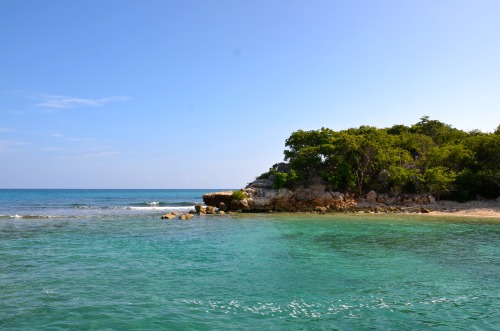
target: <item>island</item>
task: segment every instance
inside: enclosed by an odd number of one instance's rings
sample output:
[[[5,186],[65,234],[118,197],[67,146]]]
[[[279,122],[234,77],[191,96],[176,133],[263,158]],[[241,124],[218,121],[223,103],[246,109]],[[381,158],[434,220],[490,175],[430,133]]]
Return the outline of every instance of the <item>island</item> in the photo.
[[[284,162],[278,163],[240,190],[206,193],[202,199],[211,213],[240,212],[314,212],[318,213],[341,212],[374,213],[386,212],[423,213],[453,213],[500,217],[500,124],[494,133],[486,133],[476,130],[466,132],[425,116],[412,126],[398,125],[381,129],[369,125],[337,131],[326,128],[308,131],[300,130],[292,133],[285,143]],[[207,211],[198,207],[198,213]]]

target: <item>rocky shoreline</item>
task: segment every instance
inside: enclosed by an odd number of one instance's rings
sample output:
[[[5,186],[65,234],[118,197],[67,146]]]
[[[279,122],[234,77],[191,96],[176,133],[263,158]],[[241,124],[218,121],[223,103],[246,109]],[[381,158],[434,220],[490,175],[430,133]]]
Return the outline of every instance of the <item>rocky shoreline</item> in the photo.
[[[430,194],[403,194],[392,196],[371,191],[361,198],[345,193],[330,191],[327,185],[318,179],[306,187],[301,187],[295,190],[283,189],[274,189],[272,179],[260,179],[251,183],[245,188],[241,190],[245,197],[241,199],[234,199],[232,191],[214,192],[203,195],[203,202],[212,209],[209,213],[244,212],[308,212],[324,214],[331,213],[399,213],[441,214],[454,213],[458,215],[493,216],[500,217],[500,203],[499,199],[491,201],[477,201],[465,203],[461,203],[450,201],[437,201],[435,197]]]
[[[453,201],[438,201],[432,194],[404,194],[394,195],[382,194],[372,191],[361,197],[346,193],[331,191],[325,183],[318,179],[306,187],[300,187],[295,190],[284,189],[274,189],[272,179],[259,179],[246,186],[236,198],[233,191],[212,192],[203,195],[203,201],[205,205],[198,205],[188,213],[179,213],[175,212],[162,215],[161,219],[173,219],[190,220],[195,214],[200,215],[205,214],[218,215],[240,213],[270,213],[281,212],[326,214],[331,213],[373,214],[388,213],[446,215],[487,217],[495,217],[500,218],[500,198],[493,200],[478,200],[461,203]]]

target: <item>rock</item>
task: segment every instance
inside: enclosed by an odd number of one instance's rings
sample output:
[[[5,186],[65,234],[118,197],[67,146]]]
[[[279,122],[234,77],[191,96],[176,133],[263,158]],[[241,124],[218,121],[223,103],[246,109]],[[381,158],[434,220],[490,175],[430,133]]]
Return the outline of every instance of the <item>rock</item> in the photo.
[[[250,200],[253,204],[253,199],[249,198],[244,198],[246,199],[238,200],[232,200],[231,203],[231,209],[242,210],[250,210]]]
[[[273,188],[274,186],[274,181],[271,179],[259,179],[249,184],[248,187],[257,188]]]
[[[268,210],[273,208],[273,204],[272,199],[264,197],[257,197],[253,199],[254,203],[254,208],[257,210]]]
[[[206,214],[215,214],[216,212],[216,207],[212,206],[207,206],[205,209]]]
[[[400,203],[400,200],[396,197],[387,197],[389,198],[385,199],[385,204],[390,205],[392,205]]]
[[[172,213],[168,213],[163,215],[162,214],[161,219],[173,219],[177,216]]]
[[[206,208],[201,205],[196,205],[195,207],[195,211],[199,214],[201,214],[206,213]]]
[[[225,213],[225,211],[221,210],[220,209],[217,213],[217,214],[224,215]]]
[[[326,214],[326,213],[328,209],[327,207],[323,207],[319,206],[315,208],[315,211],[321,214]]]
[[[195,214],[196,212],[196,210],[191,210],[190,209],[189,214]]]
[[[232,200],[232,197],[233,191],[226,191],[224,192],[218,192],[208,193],[203,195],[203,199],[204,203],[208,206],[212,206],[217,207],[222,202],[227,206],[229,206]]]
[[[418,195],[414,197],[413,200],[415,203],[420,204],[425,204],[426,202],[424,198],[420,196],[419,197]]]
[[[376,192],[372,190],[373,191],[368,192],[366,196],[366,199],[367,201],[372,203],[377,202],[377,194]]]
[[[339,192],[329,192],[333,199],[338,200],[344,200],[345,197],[344,194],[343,194]]]
[[[193,214],[183,214],[179,216],[180,221],[181,220],[185,220],[192,219],[194,217]]]
[[[228,209],[225,203],[224,202],[220,202],[218,206],[219,211],[224,211],[224,212]]]
[[[366,199],[359,199],[354,195],[331,191],[331,186],[318,176],[310,180],[307,186],[301,186],[293,190],[285,188],[277,189],[273,187],[271,179],[260,179],[255,181],[242,190],[248,197],[241,200],[233,200],[231,191],[204,194],[203,199],[207,206],[217,207],[217,211],[231,213],[236,211],[251,212],[265,212],[272,211],[295,212],[299,211],[306,212],[327,212],[331,211],[342,212],[366,211],[370,213],[381,212],[401,211],[404,206],[411,207],[413,212],[420,212],[420,206],[435,203],[435,199],[428,194],[398,194],[392,191],[387,194],[379,194],[373,190],[366,194]],[[197,206],[197,212],[204,210],[208,213],[216,213],[207,207]],[[381,181],[391,174],[380,172]],[[410,211],[409,207],[402,211]]]
[[[432,211],[426,208],[422,207],[421,209],[420,207],[420,213],[429,213]]]
[[[276,171],[286,173],[290,173],[291,167],[289,163],[281,162],[276,165]]]
[[[387,201],[388,197],[386,194],[381,194],[377,196],[377,200],[375,200],[379,203],[385,203]]]

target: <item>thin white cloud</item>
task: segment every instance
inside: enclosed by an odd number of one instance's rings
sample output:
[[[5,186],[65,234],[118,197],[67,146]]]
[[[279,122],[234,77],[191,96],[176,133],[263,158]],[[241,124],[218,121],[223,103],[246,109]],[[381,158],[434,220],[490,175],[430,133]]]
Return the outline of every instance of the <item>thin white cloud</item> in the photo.
[[[27,144],[26,142],[9,140],[0,140],[0,152],[6,151],[12,149],[10,148],[16,147],[21,145],[25,145]]]
[[[53,146],[45,146],[47,147],[43,147],[39,148],[39,151],[46,152],[53,152],[64,151],[65,149],[61,147]]]
[[[9,132],[13,132],[14,130],[9,128],[1,127],[0,128],[0,132],[4,133]]]
[[[121,152],[113,151],[105,151],[101,152],[91,153],[83,155],[85,157],[105,157],[118,155],[122,154]]]
[[[95,108],[103,106],[110,103],[128,101],[130,98],[126,96],[113,96],[95,99],[74,97],[55,95],[42,95],[41,97],[43,101],[35,105],[42,108],[57,109],[64,109],[84,107],[91,107]]]

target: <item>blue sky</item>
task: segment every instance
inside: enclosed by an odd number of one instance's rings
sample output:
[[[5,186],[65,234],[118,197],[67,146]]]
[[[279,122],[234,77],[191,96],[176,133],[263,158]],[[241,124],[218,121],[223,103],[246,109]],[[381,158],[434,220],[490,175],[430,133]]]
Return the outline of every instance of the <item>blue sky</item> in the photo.
[[[381,127],[416,123],[424,114],[467,131],[475,129],[491,132],[500,124],[500,0],[446,1],[372,1],[268,0],[264,1],[212,0],[85,1],[45,0],[1,0],[0,8],[0,188],[240,188],[283,158],[285,139],[296,129],[310,130],[325,127],[338,130],[365,125]]]

